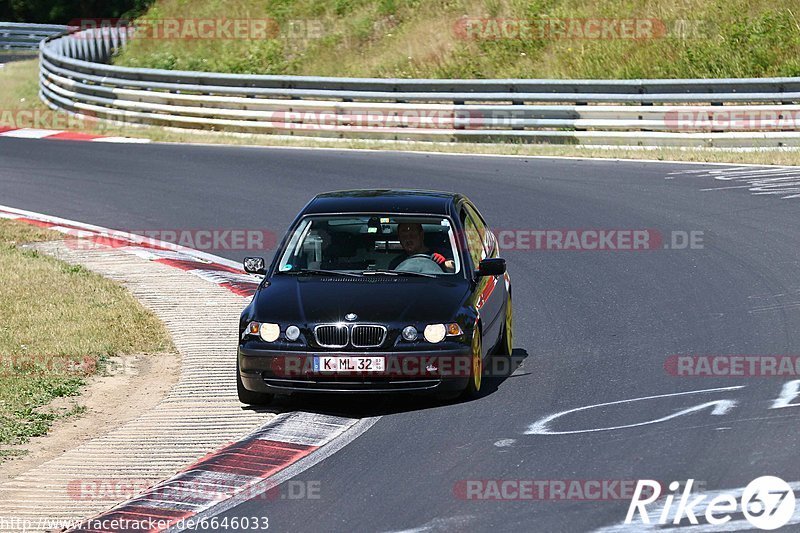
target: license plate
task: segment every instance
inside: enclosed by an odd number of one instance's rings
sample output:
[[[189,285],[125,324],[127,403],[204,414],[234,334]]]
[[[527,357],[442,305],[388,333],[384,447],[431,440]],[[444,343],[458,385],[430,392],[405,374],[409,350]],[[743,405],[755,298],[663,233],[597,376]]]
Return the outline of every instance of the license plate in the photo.
[[[381,372],[385,371],[385,357],[335,357],[314,356],[314,372]]]

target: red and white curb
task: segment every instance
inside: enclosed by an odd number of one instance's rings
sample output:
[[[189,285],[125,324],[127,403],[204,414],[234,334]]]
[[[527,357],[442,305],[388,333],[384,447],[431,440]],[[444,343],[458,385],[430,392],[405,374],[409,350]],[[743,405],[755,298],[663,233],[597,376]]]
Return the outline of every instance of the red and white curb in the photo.
[[[260,279],[244,273],[238,263],[189,248],[84,223],[0,205],[0,216],[61,232],[84,244],[80,246],[41,242],[35,248],[48,254],[51,247],[59,258],[84,265],[114,279],[133,281],[134,296],[141,297],[166,323],[182,356],[181,380],[157,407],[123,426],[0,486],[0,513],[70,521],[71,531],[114,532],[147,525],[147,531],[180,531],[196,527],[200,519],[213,517],[243,502],[255,499],[338,451],[377,422],[380,417],[358,419],[303,412],[284,413],[264,422],[271,414],[242,408],[236,399],[234,381],[236,324],[239,311],[256,289]],[[179,473],[105,512],[116,501],[84,500],[71,493],[78,482],[130,476],[135,479],[163,479],[178,469]]]
[[[63,233],[76,239],[95,244],[100,248],[105,246],[146,259],[178,268],[212,283],[219,285],[238,295],[248,297],[253,295],[260,281],[259,277],[244,273],[239,263],[230,260],[175,244],[153,239],[138,235],[33,212],[0,205],[0,218],[13,219]]]
[[[80,132],[34,128],[12,128],[0,126],[0,137],[32,139],[66,140],[75,141],[107,142],[112,143],[149,143],[151,139],[122,137],[117,137],[97,135]]]
[[[325,459],[371,427],[379,418],[355,419],[301,412],[280,415],[265,426],[242,440],[209,455],[171,478],[106,512],[87,520],[69,532],[96,533],[109,531],[108,524],[148,524],[150,532],[170,531],[175,532],[201,527],[202,520],[215,516],[246,501],[254,499],[270,500],[269,490]]]

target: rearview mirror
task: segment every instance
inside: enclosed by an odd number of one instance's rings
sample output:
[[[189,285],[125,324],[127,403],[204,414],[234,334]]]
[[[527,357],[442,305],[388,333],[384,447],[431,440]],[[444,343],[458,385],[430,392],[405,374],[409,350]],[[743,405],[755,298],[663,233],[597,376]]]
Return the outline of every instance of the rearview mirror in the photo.
[[[487,258],[480,262],[477,274],[479,276],[499,276],[505,274],[506,270],[506,261],[502,258]]]
[[[265,260],[261,257],[246,257],[243,262],[245,272],[252,274],[265,275],[266,273],[265,264]]]

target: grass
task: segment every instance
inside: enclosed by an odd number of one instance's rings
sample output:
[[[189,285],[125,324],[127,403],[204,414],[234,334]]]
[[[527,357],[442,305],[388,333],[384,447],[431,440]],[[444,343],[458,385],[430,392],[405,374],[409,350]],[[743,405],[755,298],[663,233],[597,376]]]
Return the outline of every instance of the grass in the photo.
[[[396,77],[503,78],[660,78],[800,76],[800,14],[796,0],[683,0],[675,3],[656,0],[599,0],[589,3],[577,0],[346,0],[270,0],[157,0],[141,19],[145,22],[180,19],[273,19],[280,30],[269,39],[136,39],[115,61],[123,66],[244,73]],[[463,32],[462,16],[471,19],[501,18],[524,19],[654,19],[654,38],[635,39],[625,38],[557,38],[551,35],[519,39],[484,39],[485,32]]]
[[[14,221],[0,219],[0,314],[3,318],[0,328],[0,460],[24,453],[19,447],[31,438],[46,434],[51,424],[59,418],[80,414],[83,408],[75,406],[66,411],[47,408],[55,398],[77,396],[88,376],[102,370],[102,362],[107,358],[124,354],[164,352],[172,348],[166,328],[157,318],[145,309],[122,287],[84,269],[20,247],[20,243],[64,238],[62,234]]]
[[[0,128],[35,128],[77,131],[90,134],[109,136],[131,136],[129,128],[111,123],[90,118],[85,120],[78,119],[61,110],[57,112],[50,109],[40,100],[38,83],[39,71],[39,59],[30,59],[6,64],[0,71]],[[134,132],[134,136],[144,136],[140,133]]]
[[[29,110],[43,107],[38,98],[38,60],[31,59],[8,63],[0,70],[0,113],[4,113],[10,110]],[[0,54],[0,63],[3,63],[3,56]],[[0,127],[6,124],[0,123]]]
[[[37,127],[77,130],[111,136],[126,136],[147,138],[159,142],[286,147],[305,147],[345,149],[416,151],[426,152],[568,157],[634,159],[672,161],[800,165],[800,149],[793,149],[762,151],[703,150],[672,148],[640,149],[622,147],[610,149],[563,145],[448,143],[374,141],[352,139],[340,140],[262,135],[255,135],[149,127],[119,126],[102,122],[83,122],[64,128],[60,127],[69,121],[65,112],[51,113],[38,99],[38,89],[35,81],[38,75],[38,60],[6,64],[5,69],[0,69],[0,127],[10,125],[3,120],[4,112],[16,109],[37,110],[49,120]],[[15,127],[31,127],[27,124],[10,124]]]

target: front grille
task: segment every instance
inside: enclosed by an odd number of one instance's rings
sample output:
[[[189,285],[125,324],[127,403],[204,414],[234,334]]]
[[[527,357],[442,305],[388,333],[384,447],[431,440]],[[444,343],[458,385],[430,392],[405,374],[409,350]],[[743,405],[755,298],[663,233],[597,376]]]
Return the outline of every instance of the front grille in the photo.
[[[314,328],[314,334],[317,342],[320,346],[328,348],[344,348],[349,344],[356,348],[372,348],[381,346],[386,338],[387,328],[381,325],[361,325],[339,324],[324,324],[318,325]]]
[[[356,325],[352,327],[351,340],[352,346],[358,348],[379,347],[384,341],[386,334],[386,327],[378,325]]]
[[[320,325],[315,327],[314,332],[317,342],[321,346],[329,348],[344,348],[348,343],[348,327],[345,325]]]

